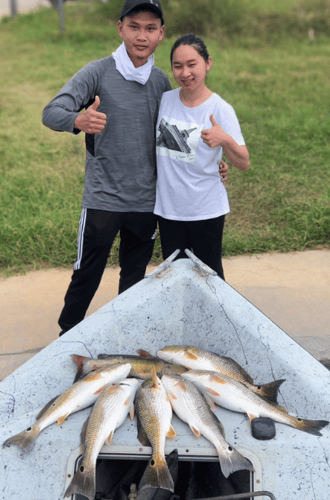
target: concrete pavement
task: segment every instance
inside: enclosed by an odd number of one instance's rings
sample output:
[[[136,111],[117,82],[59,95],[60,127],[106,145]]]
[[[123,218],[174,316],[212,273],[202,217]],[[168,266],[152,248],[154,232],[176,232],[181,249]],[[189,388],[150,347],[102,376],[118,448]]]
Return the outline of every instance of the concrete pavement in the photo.
[[[284,254],[265,254],[224,259],[224,269],[227,283],[244,296],[276,324],[319,360],[330,360],[330,250],[303,251]],[[0,279],[0,380],[6,377],[41,349],[58,338],[59,329],[57,319],[63,305],[63,299],[71,276],[72,270],[54,269],[46,271],[35,271],[24,275]],[[107,268],[100,286],[87,314],[91,314],[117,296],[119,268]],[[148,273],[154,268],[149,266]]]

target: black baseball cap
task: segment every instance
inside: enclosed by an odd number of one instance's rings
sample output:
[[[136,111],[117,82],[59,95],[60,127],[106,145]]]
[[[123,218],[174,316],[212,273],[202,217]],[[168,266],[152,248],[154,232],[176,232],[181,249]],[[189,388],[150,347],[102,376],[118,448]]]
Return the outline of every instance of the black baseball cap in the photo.
[[[129,14],[130,11],[138,7],[142,6],[146,7],[151,11],[155,13],[161,20],[161,24],[163,25],[164,23],[162,9],[161,5],[159,1],[160,0],[126,0],[123,6],[123,8],[120,17],[121,22],[122,20],[125,16]]]

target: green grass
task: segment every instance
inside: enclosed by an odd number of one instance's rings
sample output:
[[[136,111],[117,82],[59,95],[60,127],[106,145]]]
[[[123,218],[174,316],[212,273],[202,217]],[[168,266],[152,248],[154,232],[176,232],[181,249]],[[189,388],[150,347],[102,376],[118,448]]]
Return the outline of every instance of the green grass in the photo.
[[[263,252],[278,252],[329,247],[330,233],[330,142],[329,73],[330,45],[326,30],[315,30],[314,40],[308,37],[307,24],[284,35],[282,25],[275,29],[279,19],[293,20],[293,13],[308,3],[294,0],[251,0],[249,14],[251,34],[238,30],[235,36],[220,30],[209,32],[204,38],[215,62],[208,78],[208,86],[233,105],[238,115],[251,156],[251,168],[245,173],[230,167],[228,185],[231,213],[227,218],[224,239],[224,255],[230,256]],[[12,19],[6,18],[0,23],[1,66],[0,83],[0,274],[6,274],[46,267],[71,266],[76,256],[76,241],[84,178],[84,137],[50,131],[41,124],[42,109],[69,78],[87,62],[110,54],[121,43],[114,24],[105,14],[105,5],[98,3],[77,2],[65,5],[65,36],[60,34],[58,13],[52,9],[44,9]],[[170,75],[169,52],[175,36],[163,41],[156,53],[156,64]],[[109,260],[109,264],[117,264],[117,240]],[[162,260],[158,239],[154,254],[154,261]],[[324,9],[328,7],[328,0],[314,1]],[[165,9],[173,8],[173,0],[167,0]],[[266,34],[264,25],[272,27]]]

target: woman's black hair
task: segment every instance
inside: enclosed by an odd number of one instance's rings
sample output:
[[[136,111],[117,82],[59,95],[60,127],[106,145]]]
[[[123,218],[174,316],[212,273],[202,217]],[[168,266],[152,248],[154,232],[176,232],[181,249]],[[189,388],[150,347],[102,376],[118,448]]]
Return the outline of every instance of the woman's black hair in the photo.
[[[209,55],[205,44],[201,38],[192,33],[183,35],[177,39],[173,45],[170,56],[171,66],[173,62],[173,56],[174,52],[179,46],[186,45],[192,46],[205,61],[207,62],[209,58]]]

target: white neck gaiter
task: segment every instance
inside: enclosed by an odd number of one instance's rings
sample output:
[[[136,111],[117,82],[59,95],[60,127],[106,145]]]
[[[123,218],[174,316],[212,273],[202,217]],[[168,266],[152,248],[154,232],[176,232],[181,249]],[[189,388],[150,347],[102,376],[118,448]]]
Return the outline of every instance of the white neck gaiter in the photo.
[[[120,73],[126,80],[135,81],[139,83],[144,85],[148,80],[154,63],[155,57],[153,53],[148,59],[148,60],[143,66],[136,68],[129,57],[125,46],[124,41],[112,55],[115,60],[116,68]]]

